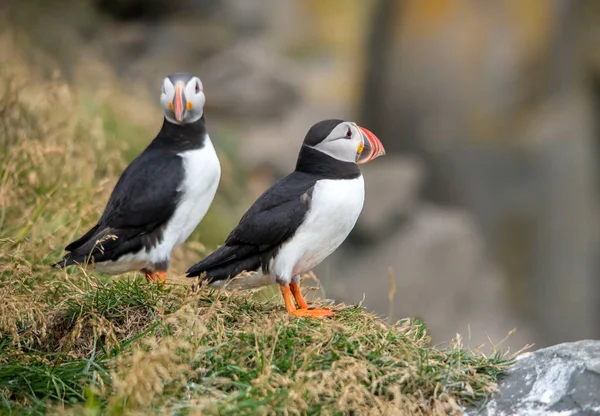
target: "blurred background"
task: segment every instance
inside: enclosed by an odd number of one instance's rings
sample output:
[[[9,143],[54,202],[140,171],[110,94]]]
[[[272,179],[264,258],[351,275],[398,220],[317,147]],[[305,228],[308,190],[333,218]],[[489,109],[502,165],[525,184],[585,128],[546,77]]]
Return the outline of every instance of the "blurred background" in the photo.
[[[103,135],[78,134],[79,146],[93,146],[96,152],[118,150],[118,163],[91,167],[98,177],[112,171],[108,192],[121,169],[152,139],[163,121],[158,101],[162,77],[171,72],[187,71],[202,77],[207,98],[206,115],[209,131],[224,165],[223,181],[215,205],[188,245],[192,250],[178,254],[171,274],[181,274],[200,254],[217,247],[253,201],[269,185],[292,170],[302,138],[313,123],[326,118],[351,119],[373,131],[385,145],[388,155],[364,167],[367,195],[364,213],[346,244],[316,270],[327,296],[350,304],[362,300],[366,307],[393,320],[408,316],[425,319],[436,342],[446,341],[459,332],[470,346],[500,342],[514,327],[517,331],[502,345],[517,349],[528,342],[540,347],[564,341],[600,337],[599,175],[600,59],[600,2],[548,0],[62,0],[2,0],[3,69],[17,57],[41,78],[67,82],[74,116],[82,111],[99,122]],[[108,194],[82,205],[103,205]],[[49,243],[58,254],[66,240]]]

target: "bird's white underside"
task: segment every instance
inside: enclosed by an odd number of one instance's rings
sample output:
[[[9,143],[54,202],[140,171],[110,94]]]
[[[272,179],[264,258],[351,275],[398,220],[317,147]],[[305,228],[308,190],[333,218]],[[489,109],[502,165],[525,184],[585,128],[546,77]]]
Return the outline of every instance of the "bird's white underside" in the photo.
[[[183,152],[178,155],[182,157],[185,173],[184,180],[180,188],[183,193],[174,214],[165,227],[162,241],[157,245],[148,251],[144,249],[135,253],[125,255],[114,261],[98,263],[95,268],[98,271],[111,274],[117,274],[135,270],[145,269],[154,270],[154,265],[169,260],[172,250],[187,239],[206,214],[213,200],[217,190],[221,173],[220,163],[210,138],[207,133],[205,140],[204,148]]]
[[[270,275],[264,275],[260,272],[253,273],[230,281],[217,281],[211,285],[220,286],[226,285],[233,289],[248,289],[278,283],[289,284],[294,277],[311,270],[337,249],[347,237],[355,225],[362,210],[364,202],[364,181],[362,175],[355,179],[335,180],[321,180],[316,183],[313,191],[311,206],[304,221],[290,240],[282,246],[275,258],[270,261]]]

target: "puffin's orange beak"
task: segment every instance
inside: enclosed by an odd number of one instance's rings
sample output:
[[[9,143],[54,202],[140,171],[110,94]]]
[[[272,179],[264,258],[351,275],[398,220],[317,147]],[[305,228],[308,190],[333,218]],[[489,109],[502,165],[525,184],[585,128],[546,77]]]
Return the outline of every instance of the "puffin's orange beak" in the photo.
[[[182,123],[184,118],[184,113],[186,106],[184,102],[185,99],[183,91],[184,89],[184,85],[182,82],[178,82],[175,87],[175,95],[173,101],[174,111],[177,122]]]
[[[385,149],[380,141],[372,132],[365,128],[357,126],[361,133],[362,139],[362,145],[358,148],[356,163],[359,164],[363,164],[368,162],[380,156],[385,155]]]

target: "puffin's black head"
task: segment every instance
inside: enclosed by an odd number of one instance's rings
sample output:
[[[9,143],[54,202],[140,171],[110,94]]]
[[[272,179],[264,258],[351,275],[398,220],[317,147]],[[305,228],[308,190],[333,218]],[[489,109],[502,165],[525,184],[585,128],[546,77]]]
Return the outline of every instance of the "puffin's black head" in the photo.
[[[368,162],[380,156],[385,155],[385,151],[383,146],[379,140],[373,133],[366,129],[358,126],[353,122],[333,119],[318,122],[310,128],[304,140],[304,145],[308,146],[326,154],[336,159],[346,162],[354,162],[360,164]]]
[[[193,123],[201,118],[203,114],[203,109],[205,102],[205,96],[203,90],[203,84],[199,78],[187,73],[176,73],[168,76],[164,79],[162,89],[160,101],[166,118],[172,123],[177,124],[186,124]]]

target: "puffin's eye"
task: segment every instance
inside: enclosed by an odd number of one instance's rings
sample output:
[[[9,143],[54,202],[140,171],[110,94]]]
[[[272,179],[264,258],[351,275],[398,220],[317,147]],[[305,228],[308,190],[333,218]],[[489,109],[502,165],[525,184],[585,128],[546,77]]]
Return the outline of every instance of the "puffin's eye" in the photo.
[[[198,81],[197,80],[195,87],[195,93],[199,93],[200,91],[200,85]]]
[[[350,128],[349,127],[346,133],[346,138],[351,138],[352,136],[352,132]]]

